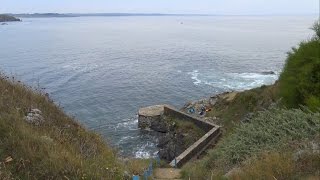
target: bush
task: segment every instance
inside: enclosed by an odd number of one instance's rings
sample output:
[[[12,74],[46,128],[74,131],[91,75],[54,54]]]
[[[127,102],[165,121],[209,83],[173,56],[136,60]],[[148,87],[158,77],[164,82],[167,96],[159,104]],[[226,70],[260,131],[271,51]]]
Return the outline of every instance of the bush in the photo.
[[[235,166],[240,165],[243,161],[260,153],[266,151],[276,151],[282,148],[289,146],[289,142],[300,142],[312,139],[320,134],[320,113],[305,112],[299,109],[278,109],[274,108],[266,111],[261,112],[248,123],[243,123],[233,131],[233,133],[223,138],[216,148],[210,151],[207,157],[197,163],[197,166],[204,168],[202,171],[208,173],[202,176],[210,176],[210,170],[214,168],[215,174],[223,172],[222,174],[230,170]],[[194,164],[191,164],[185,167],[185,169],[189,176],[193,176],[199,173],[192,171]]]
[[[294,108],[300,105],[304,105],[308,106],[312,110],[317,110],[320,106],[320,43],[319,39],[320,37],[320,23],[317,21],[312,29],[316,32],[316,36],[309,41],[300,43],[299,48],[293,48],[291,52],[288,53],[288,57],[284,68],[279,80],[280,88],[280,96],[283,97],[283,101],[286,106],[290,108]]]

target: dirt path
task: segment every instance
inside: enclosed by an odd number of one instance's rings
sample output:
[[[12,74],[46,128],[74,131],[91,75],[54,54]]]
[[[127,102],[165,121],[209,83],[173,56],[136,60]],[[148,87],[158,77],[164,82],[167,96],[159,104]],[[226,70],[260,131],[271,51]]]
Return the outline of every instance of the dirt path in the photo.
[[[180,180],[181,176],[180,174],[181,170],[180,169],[170,168],[158,168],[154,170],[154,179],[159,180]]]

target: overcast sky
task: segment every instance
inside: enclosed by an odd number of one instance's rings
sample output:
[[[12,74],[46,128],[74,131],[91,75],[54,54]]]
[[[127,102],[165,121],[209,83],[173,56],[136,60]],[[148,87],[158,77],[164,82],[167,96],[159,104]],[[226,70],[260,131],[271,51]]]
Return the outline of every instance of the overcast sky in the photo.
[[[280,14],[319,14],[319,0],[0,0],[0,13],[26,13],[47,12],[70,13],[109,13],[113,12],[128,13],[175,13],[198,14],[216,14],[229,15]]]

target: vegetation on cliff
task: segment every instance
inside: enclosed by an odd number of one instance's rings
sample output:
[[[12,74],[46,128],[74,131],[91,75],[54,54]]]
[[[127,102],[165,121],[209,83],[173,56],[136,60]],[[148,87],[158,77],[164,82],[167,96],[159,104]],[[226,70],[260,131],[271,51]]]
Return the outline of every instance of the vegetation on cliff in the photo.
[[[318,21],[313,28],[316,34],[310,41],[301,42],[298,48],[292,48],[292,51],[288,53],[288,58],[284,69],[281,75],[279,80],[280,88],[280,94],[286,106],[291,108],[295,108],[302,104],[308,106],[310,109],[315,110],[320,107],[320,26]]]
[[[4,14],[0,14],[0,22],[4,22],[15,21],[21,21],[21,20],[12,16]]]
[[[285,159],[276,159],[270,164],[265,164],[257,161],[275,157],[272,156],[286,152],[284,157],[291,156],[288,160],[293,168],[289,169],[273,168],[264,177],[272,178],[272,175],[278,179],[291,179],[305,177],[311,175],[316,176],[320,176],[320,153],[318,147],[312,147],[320,145],[320,113],[307,112],[297,109],[282,109],[272,108],[272,109],[258,113],[258,115],[250,120],[250,122],[244,123],[234,129],[230,135],[224,137],[215,148],[208,153],[206,157],[194,164],[192,163],[185,167],[185,176],[194,179],[205,179],[212,174],[216,178],[222,176],[236,167],[244,165],[248,167],[255,168],[251,163],[261,163],[261,167],[268,166],[272,166],[277,167],[286,164]],[[244,172],[249,171],[246,167],[242,169],[246,171],[238,170],[244,179],[248,179],[252,175],[248,175]],[[256,173],[254,179],[262,176],[263,174]],[[232,176],[238,176],[238,173],[231,173]],[[304,166],[304,169],[299,169],[300,166]],[[255,169],[259,171],[264,171],[261,169]]]
[[[12,78],[0,74],[0,179],[113,179],[126,179],[132,175],[142,173],[144,168],[148,165],[147,161],[137,159],[122,160],[117,157],[116,151],[109,147],[101,137],[94,133],[88,131],[79,124],[75,119],[68,116],[64,113],[62,109],[53,103],[47,95],[30,87],[26,86]],[[26,119],[26,115],[30,115],[30,109],[39,109],[41,112],[41,121],[36,122]]]
[[[288,57],[285,66],[278,82],[270,86],[266,86],[238,93],[232,95],[228,94],[221,97],[213,107],[211,112],[207,114],[208,118],[223,126],[224,132],[223,138],[214,149],[208,151],[204,159],[188,163],[184,168],[184,177],[194,179],[217,179],[221,178],[240,179],[261,179],[261,177],[268,179],[294,179],[320,177],[320,113],[319,115],[320,101],[320,40],[320,25],[318,21],[313,28],[316,33],[315,37],[307,41],[301,42],[298,48],[293,48],[292,52],[288,53]]]

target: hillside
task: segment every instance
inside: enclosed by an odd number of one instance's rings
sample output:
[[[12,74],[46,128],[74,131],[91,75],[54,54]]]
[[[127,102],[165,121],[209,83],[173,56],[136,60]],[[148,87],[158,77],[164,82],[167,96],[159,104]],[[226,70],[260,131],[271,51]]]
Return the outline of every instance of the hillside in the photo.
[[[0,175],[0,179],[108,179],[112,180],[117,179],[128,179],[131,175],[142,173],[144,168],[148,165],[148,160],[131,159],[123,160],[117,156],[117,152],[106,144],[104,140],[96,134],[88,131],[79,124],[75,119],[68,116],[44,93],[40,91],[24,85],[13,77],[8,77],[0,73]]]
[[[15,21],[21,21],[21,20],[12,16],[3,14],[0,14],[0,22],[4,22]]]
[[[222,94],[205,101],[206,102],[215,101],[213,105],[207,104],[207,108],[213,109],[206,114],[206,119],[222,126],[224,131],[223,136],[217,145],[212,149],[206,152],[202,159],[188,163],[183,169],[183,174],[185,179],[285,179],[318,179],[320,176],[320,115],[319,111],[320,107],[320,78],[319,74],[320,66],[320,25],[318,21],[313,28],[317,34],[311,39],[300,43],[299,47],[293,49],[288,55],[287,61],[278,81],[274,85],[268,86],[264,86],[242,92],[235,92]]]

